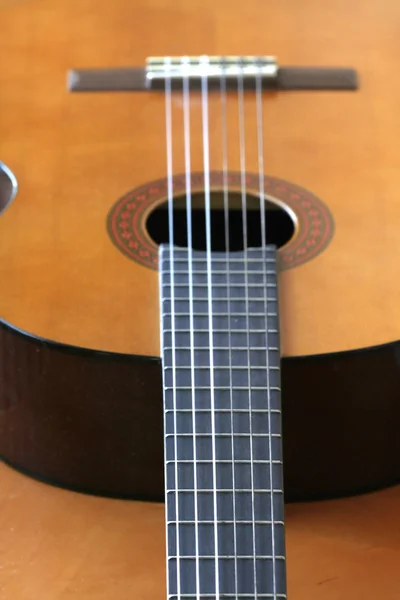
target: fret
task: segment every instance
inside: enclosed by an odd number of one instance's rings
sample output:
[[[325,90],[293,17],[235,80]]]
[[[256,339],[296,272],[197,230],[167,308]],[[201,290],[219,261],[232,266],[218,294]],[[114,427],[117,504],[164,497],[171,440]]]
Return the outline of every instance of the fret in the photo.
[[[242,265],[243,269],[236,269],[233,271],[229,271],[229,264],[226,272],[225,269],[221,269],[221,276],[227,276],[240,275],[244,277],[248,277],[254,275],[258,278],[262,275],[263,276],[268,276],[268,275],[276,277],[276,271],[268,269],[264,270],[255,270],[251,269],[246,270],[245,265]],[[207,282],[208,278],[207,267],[205,267],[204,271],[192,271],[181,269],[177,270],[179,271],[174,270],[173,273],[174,277],[189,276],[194,276],[200,278],[204,275],[204,281]],[[162,273],[162,278],[168,277],[172,277],[172,271],[165,269]],[[213,272],[211,278],[218,276],[218,273]]]
[[[244,278],[254,276],[256,276],[259,281],[260,273],[262,273],[263,277],[267,277],[276,278],[276,270],[269,268],[264,264],[265,269],[252,269],[250,264],[248,270],[243,262],[241,269],[237,268],[230,270],[230,263],[226,263],[226,269],[212,270],[211,276],[211,280],[217,280],[223,277],[228,277],[232,278],[239,277]],[[191,276],[193,275],[204,281],[208,280],[207,267],[203,270],[191,270],[182,268],[178,270],[171,270],[166,268],[163,261],[163,269],[161,275],[162,278],[168,277],[172,275],[183,276]]]
[[[280,371],[275,371],[271,369],[268,374],[267,370],[253,369],[251,367],[243,370],[223,368],[224,369],[213,369],[212,375],[209,370],[199,370],[195,369],[192,374],[191,370],[176,369],[175,373],[171,370],[165,370],[163,374],[165,382],[166,389],[172,387],[175,381],[176,389],[194,386],[200,390],[207,388],[215,392],[219,389],[226,389],[231,385],[233,389],[264,389],[267,395],[269,390],[277,388],[280,381]],[[268,378],[270,382],[268,386]]]
[[[165,479],[169,600],[188,598],[208,598],[236,600],[243,598],[286,598],[280,387],[280,360],[276,262],[275,249],[250,250],[227,257],[225,253],[213,253],[211,257],[211,274],[207,273],[209,265],[203,252],[194,251],[190,265],[188,250],[160,247],[160,275],[164,408]]]
[[[261,302],[263,303],[271,301],[271,302],[276,301],[276,297],[274,295],[269,297],[268,296],[260,298],[256,297],[252,297],[247,293],[246,299],[251,302]],[[241,296],[240,298],[224,297],[224,296],[211,299],[213,303],[224,302],[228,302],[233,303],[243,299]],[[181,301],[187,303],[190,297],[182,297],[174,296],[174,302]],[[194,302],[201,303],[209,303],[208,298],[203,298],[195,297]],[[162,299],[162,303],[170,302],[170,297]],[[261,291],[266,288],[260,284],[258,287]],[[222,285],[220,287],[226,291],[227,287]],[[249,286],[248,291],[253,286]],[[218,287],[220,286],[212,286],[214,287]]]
[[[220,548],[220,557],[230,557],[234,551],[234,538],[236,533],[238,549],[237,559],[253,554],[253,531],[256,527],[257,538],[256,543],[258,560],[271,556],[272,525],[283,532],[284,525],[271,522],[257,525],[252,521],[244,522],[236,520],[229,523],[217,521],[217,530],[221,541]],[[179,529],[181,551],[180,555],[183,559],[193,556],[193,542],[197,532],[199,557],[212,557],[214,553],[213,531],[215,524],[212,520],[208,522],[203,521],[191,523],[178,521],[168,524],[169,549],[169,556],[174,557],[177,551],[176,546],[176,537]],[[281,543],[275,550],[276,557],[284,556],[284,544]]]
[[[259,253],[258,257],[253,253],[251,259],[246,259],[246,253],[242,253],[243,257],[242,259],[237,258],[227,257],[226,253],[223,253],[223,257],[218,257],[218,253],[213,253],[212,258],[212,265],[222,263],[224,267],[228,264],[238,264],[243,266],[249,261],[252,265],[259,263],[264,266],[266,262],[269,262],[275,264],[275,258],[267,255],[266,258],[261,257]],[[178,249],[176,246],[171,253],[168,249],[164,249],[164,257],[163,255],[164,264],[168,263],[171,257],[174,263],[181,263],[188,264],[188,253],[185,249]],[[207,259],[197,257],[198,253],[194,251],[192,254],[192,264],[201,264],[207,272],[208,267]],[[180,258],[180,254],[179,250],[185,255]]]
[[[246,286],[245,296],[243,292],[244,283],[233,286],[220,284],[219,286],[213,285],[213,289],[218,293],[212,298],[212,302],[216,303],[221,302],[227,302],[234,303],[246,299],[250,301],[270,302],[276,301],[276,284],[262,285],[256,285],[254,284]],[[189,294],[190,288],[188,284],[182,284],[180,289],[174,283],[174,288],[180,290],[174,296],[175,300],[188,302],[190,298]],[[193,301],[200,303],[209,303],[208,295],[201,295],[200,289],[209,291],[205,285],[198,289],[199,286],[192,285],[193,297]],[[162,285],[162,287],[165,298],[161,301],[166,302],[171,296],[172,285]],[[185,292],[189,293],[185,296],[178,295]],[[231,296],[234,291],[238,296]],[[219,295],[223,290],[224,294]],[[225,292],[230,292],[226,296]]]
[[[255,555],[243,555],[237,554],[239,555],[219,555],[218,558],[220,560],[231,560],[236,559],[241,560],[253,560]],[[264,560],[285,560],[285,556],[275,555],[274,556],[270,555],[257,555],[257,559]],[[169,556],[167,560],[176,560],[178,557],[181,560],[196,560],[196,555],[192,556]],[[199,555],[198,558],[205,560],[214,560],[214,556],[203,555]]]
[[[216,446],[214,459],[217,461],[222,460],[229,460],[231,463],[238,458],[257,464],[256,461],[263,460],[281,460],[281,438],[280,433],[265,437],[261,436],[250,436],[248,432],[250,424],[246,423],[247,433],[233,436],[229,434],[216,436],[215,439]],[[193,433],[186,435],[176,435],[171,431],[165,439],[165,456],[166,460],[175,461],[181,459],[193,461],[196,453],[196,460],[212,460],[213,456],[212,439],[211,434],[196,435],[194,438]],[[241,428],[242,433],[245,428]]]
[[[269,295],[262,295],[263,287],[255,288],[256,291],[253,290],[254,296],[250,294],[253,286],[248,286],[246,289],[246,295],[243,299],[243,285],[238,288],[238,293],[241,287],[241,296],[233,298],[225,295],[211,298],[212,304],[217,304],[222,302],[226,303],[230,303],[230,305],[236,305],[244,301],[243,300],[256,303],[261,301],[263,304],[276,302],[276,295],[272,293]],[[209,304],[208,296],[202,297],[193,294],[193,304]],[[174,295],[174,301],[176,302],[180,301],[189,307],[190,296],[180,296]],[[166,297],[162,299],[162,303],[166,303],[170,301],[171,295],[166,293]],[[221,286],[221,289],[230,291],[229,286]],[[256,292],[260,292],[261,296],[257,295]],[[271,291],[275,291],[275,285]],[[164,293],[168,291],[165,288]],[[167,287],[171,289],[171,286]]]
[[[239,489],[235,488],[231,489],[225,488],[219,488],[205,489],[201,488],[191,489],[183,489],[175,488],[173,489],[166,489],[166,494],[174,494],[178,491],[178,494],[189,493],[205,493],[210,494],[219,493],[223,494],[227,493],[234,494],[245,494],[243,493],[252,494],[253,492],[256,494],[264,494],[268,495],[277,494],[283,494],[283,490],[279,489],[267,489],[253,490],[252,488],[246,489]]]
[[[268,270],[262,273],[263,284],[260,283],[260,271],[238,271],[226,272],[222,271],[217,272],[213,272],[211,280],[213,288],[218,293],[223,289],[228,291],[231,298],[243,296],[243,287],[245,284],[249,288],[263,288],[267,285],[267,292],[277,287],[277,280],[276,273]],[[162,273],[160,282],[164,295],[169,295],[173,281],[175,290],[177,295],[183,292],[189,292],[189,282],[194,294],[199,298],[204,297],[208,292],[208,276],[206,272],[191,272],[182,270],[174,273]]]
[[[218,565],[220,574],[219,581],[220,586],[218,595],[216,595],[215,584],[215,564],[213,559],[199,559],[198,563],[199,570],[200,588],[198,598],[203,599],[205,594],[213,594],[220,600],[228,595],[236,596],[235,600],[241,600],[243,594],[247,594],[255,600],[263,594],[273,594],[272,597],[278,598],[277,594],[282,594],[286,591],[282,585],[274,591],[273,580],[274,571],[279,582],[285,579],[285,567],[286,561],[278,557],[273,560],[265,559],[256,559],[256,585],[254,579],[254,557],[240,559],[233,556],[220,561]],[[195,559],[183,559],[179,557],[168,561],[168,570],[171,575],[169,590],[169,598],[177,596],[176,581],[178,563],[182,583],[181,588],[186,593],[196,594],[196,572],[197,564]],[[237,574],[238,587],[235,591],[235,574]],[[182,598],[182,592],[177,598]],[[258,591],[255,595],[255,586]]]
[[[264,392],[273,391],[281,391],[281,388],[278,386],[272,386],[268,387],[262,386],[236,386],[232,387],[232,391],[237,391],[244,390],[248,392],[256,391],[261,390]],[[226,391],[226,386],[196,386],[196,390],[203,391],[219,390]],[[185,386],[176,386],[175,389],[177,391],[183,391],[192,390],[193,388],[190,384]],[[171,386],[165,386],[165,391],[173,390],[174,388]]]
[[[243,437],[254,442],[256,439],[266,437],[281,438],[280,433],[277,431],[281,420],[281,416],[280,412],[271,413],[261,411],[256,414],[237,413],[233,415],[228,412],[224,413],[217,413],[214,417],[209,411],[198,414],[189,412],[185,413],[175,413],[171,410],[166,417],[167,440],[170,436],[180,438],[193,437],[193,424],[195,424],[196,433],[196,437],[210,440],[212,435],[210,432],[212,420],[213,421],[215,430],[214,437],[219,440],[232,438],[232,443],[236,438]],[[172,429],[176,424],[176,432]]]
[[[256,333],[265,334],[278,332],[272,326],[277,320],[277,315],[266,315],[262,317],[249,315],[249,323],[248,330],[242,315],[230,318],[227,316],[219,315],[212,319],[213,323],[212,336],[214,340],[217,335],[222,333],[228,336],[237,333],[251,334]],[[175,315],[172,319],[172,315],[164,315],[162,312],[161,316],[164,322],[167,332],[174,331],[175,333],[190,332],[190,323],[189,316],[183,315]],[[209,316],[205,314],[198,317],[195,321],[193,331],[195,336],[205,332],[209,340]],[[175,320],[175,329],[172,328],[172,321]],[[228,329],[230,320],[232,325],[232,329]],[[259,324],[260,319],[264,322]],[[267,324],[264,320],[267,319]]]
[[[166,439],[174,438],[181,439],[190,438],[215,439],[219,440],[226,439],[234,441],[236,439],[241,438],[245,438],[246,440],[254,442],[254,440],[259,439],[270,439],[268,438],[280,439],[281,435],[278,433],[260,433],[238,432],[230,432],[226,433],[222,432],[218,433],[218,432],[213,435],[208,432],[202,432],[196,431],[195,433],[191,432],[186,433],[176,432],[166,434]]]
[[[245,316],[252,322],[256,319],[264,322],[268,318],[277,318],[278,314],[277,311],[259,312],[256,311],[246,312],[244,306],[242,311],[234,311],[229,310],[229,318],[227,314],[228,310],[228,306],[217,309],[213,306],[212,313],[213,322],[223,321],[224,323],[227,318],[239,320],[238,318]],[[193,318],[196,326],[192,329],[207,330],[209,315],[209,309],[202,311],[195,307]],[[189,308],[182,310],[181,308],[174,311],[162,311],[161,316],[165,319],[178,319],[182,320],[188,318]],[[207,317],[207,324],[203,329],[201,323],[205,322],[203,317]],[[265,327],[261,330],[265,332],[266,328]]]
[[[179,491],[167,488],[166,492],[167,514],[167,520],[178,520],[180,529],[182,521],[191,520],[196,520],[194,506],[196,496],[198,505],[197,522],[210,519],[213,523],[228,520],[236,521],[245,520],[254,521],[269,520],[273,523],[277,521],[284,521],[284,515],[283,492],[281,488],[267,491],[253,495],[251,491],[243,491],[238,495],[232,491],[217,492],[215,496],[212,489],[189,491],[191,490]],[[215,512],[214,500],[216,500],[217,508]]]
[[[197,486],[197,488],[211,491],[224,490],[229,490],[234,478],[235,493],[244,492],[251,490],[268,493],[273,488],[279,489],[283,487],[281,463],[269,463],[268,466],[262,463],[251,461],[251,468],[242,462],[233,464],[217,462],[218,459],[207,464],[196,462],[179,464],[173,461],[166,465],[166,489],[171,490],[190,490]]]
[[[251,521],[245,523],[236,521],[230,523],[217,521],[217,530],[221,541],[219,557],[231,558],[235,546],[234,541],[236,535],[238,550],[237,559],[244,558],[253,554],[253,545],[255,540],[257,548],[257,559],[272,558],[271,551],[272,525],[283,532],[284,525],[273,522],[266,524],[256,524]],[[199,557],[209,558],[214,556],[213,530],[215,525],[213,521],[207,523],[203,521],[192,524],[180,521],[168,524],[169,550],[168,554],[170,558],[176,557],[176,537],[179,529],[180,541],[180,557],[187,559],[193,555],[193,542],[197,532],[198,535],[198,547]],[[279,544],[274,553],[275,557],[284,557],[284,544]],[[257,539],[253,538],[253,529],[256,529]]]
[[[238,333],[244,333],[243,329],[238,329],[234,328],[228,329],[221,329],[213,328],[213,334],[219,333],[223,333],[227,335]],[[272,329],[268,329],[262,328],[264,329],[249,329],[247,333],[277,334],[278,330],[274,328]],[[164,330],[165,333],[190,333],[191,330],[188,328],[174,328],[166,327]],[[194,333],[203,333],[203,330],[199,331],[198,332],[195,328]]]
[[[231,348],[238,349],[249,343],[250,346],[260,349],[264,346],[264,352],[267,338],[269,344],[276,348],[278,344],[278,329],[266,328],[251,332],[247,332],[243,330],[235,330],[234,328],[217,333],[214,327],[213,332],[213,345],[212,352],[215,357],[215,349],[219,346],[227,346],[231,345]],[[191,345],[190,338],[191,340],[190,329],[178,330],[169,329],[164,331],[163,341],[166,345],[171,346],[173,337],[171,332],[174,331],[175,345],[175,350],[177,353],[181,349],[189,349]],[[210,349],[207,344],[209,344],[209,332],[198,330],[194,327],[193,336],[194,347],[199,346],[206,350],[210,353]]]
[[[264,318],[270,316],[277,317],[277,301],[271,299],[267,301],[255,298],[248,298],[245,303],[241,300],[229,300],[225,298],[221,298],[212,300],[212,312],[215,320],[219,319],[220,315],[229,310],[229,315],[231,318],[244,316]],[[174,306],[172,309],[172,300],[169,297],[162,302],[163,305],[162,316],[167,317],[187,316],[192,308],[194,319],[209,314],[209,302],[205,299],[197,299],[190,303],[189,299],[181,298],[174,298]]]
[[[218,525],[232,525],[236,526],[243,525],[274,525],[283,526],[285,521],[255,520],[229,520],[227,521],[218,521]],[[168,525],[182,524],[182,526],[187,525],[213,525],[215,520],[203,520],[199,521],[189,520],[184,520],[180,519],[179,521],[174,520],[174,521],[167,520],[166,523]]]
[[[242,325],[242,318],[245,317],[249,324],[247,325],[243,324],[242,328],[254,329],[251,326],[252,323],[256,324],[259,322],[260,327],[265,331],[267,323],[277,316],[277,310],[271,310],[260,312],[253,310],[249,311],[244,305],[238,310],[233,310],[232,306],[228,306],[217,309],[213,305],[212,312],[212,319],[215,324],[225,323],[225,317],[235,321],[235,325]],[[174,311],[161,311],[161,315],[167,322],[165,327],[169,328],[168,321],[173,319],[177,319],[177,329],[179,321],[183,322],[185,318],[189,317],[190,308],[189,305],[183,310],[180,308]],[[195,307],[193,317],[195,324],[194,329],[202,329],[208,330],[209,322],[203,327],[202,323],[206,323],[202,317],[210,318],[208,305],[205,311]],[[229,314],[225,314],[229,311]]]
[[[227,255],[226,252],[212,252],[212,260],[225,260],[223,261],[232,260],[234,261],[246,258],[246,260],[262,258],[265,256],[275,257],[275,247],[271,245],[261,248],[247,249],[241,252],[235,252]],[[188,254],[188,249],[180,246],[172,246],[164,245],[162,249],[163,255],[166,259],[172,256],[182,256],[187,258]],[[192,250],[192,254],[194,258],[205,261],[206,253],[203,251]]]
[[[236,281],[232,283],[220,283],[212,282],[213,289],[217,289],[220,288],[224,290],[229,289],[230,293],[230,298],[222,298],[225,299],[232,299],[231,291],[235,291],[240,294],[240,298],[242,298],[242,286],[245,284],[244,277],[242,281]],[[262,292],[267,288],[276,288],[276,282],[272,283],[265,282],[267,283],[250,283],[247,288],[248,293],[253,288]],[[189,291],[189,282],[185,283],[179,282],[174,282],[174,289],[178,289],[180,292],[185,291]],[[207,284],[193,283],[192,288],[194,290],[194,294],[200,290],[198,289],[208,290]],[[172,286],[170,282],[163,284],[163,291],[167,293],[171,291]],[[180,298],[176,298],[174,299],[185,300],[189,297],[185,296]],[[259,272],[256,273],[259,277]],[[197,299],[203,299],[198,297],[197,297]]]
[[[269,397],[264,387],[257,390],[245,388],[247,389],[234,390],[230,391],[229,389],[219,390],[218,394],[215,394],[214,409],[244,409],[248,412],[251,398],[251,403],[252,413],[254,409],[265,410],[268,405],[273,409],[281,410],[280,395],[280,390],[270,390]],[[211,410],[211,394],[210,390],[199,390],[192,387],[174,392],[172,386],[169,390],[165,390],[165,408],[181,410],[192,406],[194,400],[196,409]]]
[[[246,260],[229,260],[213,258],[212,262],[212,266],[217,269],[221,267],[224,271],[228,265],[228,268],[236,267],[245,269],[246,264]],[[264,259],[251,259],[251,265],[253,266],[258,264],[262,267],[259,272],[263,273],[262,269],[267,263],[275,264],[275,258],[266,258]],[[174,269],[178,271],[181,264],[185,266],[189,265],[187,257],[181,258],[173,256]],[[193,257],[192,262],[195,271],[196,265],[203,268],[203,272],[207,272],[208,266],[206,260]],[[168,273],[168,266],[170,262],[169,258],[164,258],[164,264],[165,268],[164,272]]]
[[[277,311],[266,311],[259,312],[252,310],[247,312],[244,306],[241,311],[237,310],[229,310],[229,319],[237,319],[244,316],[253,321],[256,319],[265,321],[268,317],[278,317]],[[179,308],[175,311],[162,311],[161,316],[168,319],[184,318],[188,318],[189,308],[185,309]],[[228,317],[226,313],[228,310],[228,306],[217,309],[214,306],[212,310],[213,315],[212,317],[214,321],[222,321],[221,317]],[[209,318],[209,311],[208,306],[204,311],[194,307],[194,314],[193,318],[195,323],[200,324],[203,316]]]
[[[242,594],[238,595],[224,594],[214,594],[202,593],[201,596],[202,600],[204,599],[211,600],[234,600],[249,599],[254,600],[254,594]],[[280,599],[286,599],[288,595],[284,594],[280,594],[270,593],[265,594],[261,593],[257,593],[257,598],[262,599],[271,599],[275,600]],[[180,594],[179,597],[175,595],[171,594],[167,596],[169,600],[199,599],[197,594]]]
[[[226,459],[224,460],[215,460],[215,464],[230,464],[228,465],[244,464],[250,466],[257,464],[277,464],[281,465],[283,461],[277,460],[232,460]],[[178,464],[178,466],[181,464],[189,464],[193,466],[201,464],[208,464],[211,462],[208,460],[195,460],[197,461],[181,459],[177,459],[175,460],[166,460],[166,465],[173,464]]]
[[[239,301],[247,300],[255,302],[259,301],[268,303],[276,301],[276,285],[271,284],[267,286],[261,285],[255,286],[254,284],[246,286],[244,295],[243,290],[245,283],[232,286],[228,285],[212,286],[215,291],[215,295],[211,299],[213,303],[224,302],[236,303]],[[190,289],[188,284],[183,284],[177,293],[174,294],[175,300],[187,302],[190,300],[189,293]],[[197,286],[192,286],[193,296],[193,301],[200,303],[209,303],[209,297],[201,294]],[[162,287],[165,298],[161,301],[166,302],[171,296],[172,285],[169,284]],[[179,296],[179,293],[188,292],[188,296]],[[232,292],[236,292],[237,296],[232,297]],[[207,286],[204,286],[200,289],[207,290]],[[175,291],[178,288],[174,284]],[[225,292],[230,292],[226,296]]]
[[[248,370],[248,366],[235,365],[230,369],[226,366],[214,366],[214,371],[231,370],[229,371],[236,370]],[[199,371],[210,370],[210,366],[198,366],[194,367],[196,371],[201,370]],[[167,365],[163,367],[163,371],[170,371],[176,369],[176,367]],[[265,373],[265,367],[258,366],[252,365],[251,368],[253,370],[263,370]],[[182,371],[190,370],[193,368],[189,366],[182,366],[178,368]],[[271,366],[270,369],[273,370],[281,370],[276,366]]]
[[[192,408],[181,409],[170,409],[166,408],[164,412],[166,413],[181,414],[179,413],[186,414],[186,413],[193,414],[202,413],[213,414],[242,414],[249,414],[249,409],[215,409],[211,413],[211,409],[199,408],[195,408],[194,412]],[[252,408],[250,414],[257,413],[266,414],[270,413],[281,414],[281,410],[277,409],[256,409]]]
[[[277,438],[281,438],[281,435],[278,433],[254,433],[250,434],[246,433],[220,433],[214,436],[211,436],[210,433],[199,433],[167,433],[165,437],[167,438],[172,437],[182,438],[187,437],[193,438],[194,437],[204,437],[227,438],[232,438],[243,437],[251,439],[254,438],[267,438],[272,437]]]
[[[226,369],[233,370],[247,368],[249,364],[252,369],[266,369],[265,365],[266,359],[266,351],[258,349],[253,350],[233,349],[227,349],[223,350],[214,350],[212,353],[214,369]],[[164,369],[179,368],[191,367],[192,354],[184,350],[177,349],[172,356],[172,350],[164,350],[165,359],[164,364]],[[193,354],[195,363],[194,369],[210,369],[210,351],[204,348],[200,351],[193,350]],[[280,369],[280,354],[278,350],[270,349],[268,352],[268,357],[269,367],[273,370]],[[172,360],[173,356],[175,360]]]
[[[239,347],[241,346],[236,346],[233,351],[229,346],[213,346],[212,350],[214,354],[220,351],[230,351],[234,352],[239,351],[248,351],[253,352],[253,351],[265,354],[265,350],[255,346],[251,346],[247,347],[245,346]],[[194,346],[193,349],[196,352],[207,352],[208,356],[211,350],[202,346]],[[163,350],[166,352],[172,351],[174,349],[173,346],[165,345]],[[271,346],[268,349],[269,352],[279,352],[279,348]],[[179,352],[179,349],[175,349],[176,352]]]

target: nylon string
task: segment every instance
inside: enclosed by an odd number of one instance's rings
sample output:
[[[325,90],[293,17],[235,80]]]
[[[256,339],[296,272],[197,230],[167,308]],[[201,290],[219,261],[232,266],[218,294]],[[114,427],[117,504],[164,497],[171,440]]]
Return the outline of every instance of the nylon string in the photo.
[[[211,223],[208,90],[208,72],[209,58],[201,57],[202,70],[201,85],[205,212],[206,228],[206,255],[207,269],[210,385],[213,492],[215,571],[215,599],[220,600],[219,566],[218,512],[216,481],[216,457],[214,359]],[[174,435],[175,509],[177,600],[182,600],[181,575],[178,463],[176,373],[175,290],[173,205],[172,117],[171,59],[165,57],[165,92],[168,206],[170,258],[172,375]],[[185,56],[182,60],[183,78],[183,106],[188,257],[191,376],[194,480],[194,513],[196,558],[196,600],[200,600],[199,543],[196,426],[194,347],[194,321],[191,174],[190,143],[190,95],[187,68],[190,59]],[[257,590],[257,572],[254,494],[254,475],[251,382],[249,322],[247,205],[246,182],[245,117],[243,74],[238,75],[238,101],[240,168],[243,241],[245,264],[245,291],[247,336],[251,483],[252,505],[253,565],[255,600],[259,597]],[[265,314],[268,315],[268,293],[264,183],[263,111],[262,98],[262,71],[260,66],[255,78],[256,91],[258,163],[261,234],[261,246],[263,250],[263,275],[265,295]],[[224,220],[226,250],[228,309],[231,304],[230,289],[228,168],[226,100],[226,78],[222,75],[220,85],[221,112],[222,118],[222,141]],[[273,599],[277,599],[276,574],[275,529],[273,486],[272,419],[269,361],[268,318],[266,317],[267,404],[271,510],[271,540]],[[230,310],[228,310],[229,348],[229,362],[231,405],[233,504],[234,554],[235,562],[235,598],[238,598],[237,545],[236,535],[237,531],[235,485],[234,410],[233,406]]]
[[[210,382],[211,420],[212,454],[213,486],[214,536],[215,566],[215,594],[216,600],[220,600],[219,569],[218,515],[217,511],[218,507],[217,503],[216,478],[216,449],[215,426],[215,395],[214,372],[214,347],[212,297],[211,243],[211,216],[210,181],[209,135],[208,98],[208,75],[209,59],[206,55],[201,58],[202,69],[201,82],[202,117],[203,139],[204,186],[205,202],[206,240],[207,277],[208,291],[208,316],[209,336]]]
[[[237,525],[236,514],[235,455],[234,432],[233,386],[232,371],[232,346],[231,323],[230,262],[229,256],[230,248],[229,215],[228,167],[228,145],[227,122],[227,113],[226,78],[225,70],[224,68],[220,83],[221,114],[222,130],[222,155],[224,214],[224,231],[226,255],[227,291],[228,313],[228,334],[229,372],[230,394],[231,448],[232,460],[232,486],[233,492],[232,496],[233,520],[234,567],[234,596],[238,599],[238,578],[237,555]]]
[[[262,84],[261,67],[260,65],[256,75],[256,91],[257,125],[258,159],[259,183],[260,215],[261,229],[261,244],[263,252],[263,275],[265,298],[264,306],[266,315],[268,315],[268,295],[267,274],[266,235],[264,173],[264,155],[263,132],[263,113]],[[271,490],[271,540],[272,574],[273,598],[277,598],[275,536],[275,529],[273,485],[273,463],[272,434],[271,427],[272,423],[271,400],[271,395],[269,375],[269,353],[268,324],[268,316],[266,316],[266,362],[267,392],[268,425],[269,433],[268,438],[269,451],[270,486]]]
[[[173,399],[174,441],[174,464],[175,488],[175,521],[176,543],[177,579],[177,600],[181,600],[181,575],[179,514],[178,471],[177,424],[176,365],[175,320],[175,287],[174,264],[174,239],[173,216],[173,175],[172,152],[172,121],[171,98],[171,59],[167,57],[164,61],[166,74],[165,83],[166,136],[167,172],[168,204],[169,237],[170,253],[169,257],[170,263],[171,301],[171,335],[172,357],[172,377]],[[168,579],[168,594],[170,594],[169,587],[169,576]]]
[[[250,454],[250,466],[252,509],[252,531],[253,553],[253,571],[255,599],[258,599],[257,586],[256,536],[255,527],[254,484],[253,438],[252,425],[251,373],[250,358],[250,336],[249,331],[250,327],[249,316],[248,274],[248,246],[247,223],[247,206],[246,183],[246,164],[245,131],[244,96],[243,71],[243,67],[238,77],[238,106],[239,128],[240,167],[241,189],[242,217],[243,241],[243,245],[245,261],[244,272],[245,270],[245,287],[246,321],[247,359],[248,369],[247,373],[248,379],[249,409]]]
[[[185,170],[186,199],[187,235],[188,257],[189,293],[190,347],[191,383],[192,419],[193,441],[194,513],[195,543],[195,559],[196,563],[195,576],[195,588],[196,600],[200,600],[200,580],[199,557],[199,538],[198,515],[198,497],[197,458],[196,427],[196,408],[195,385],[194,339],[194,313],[193,290],[193,259],[192,236],[192,210],[191,187],[191,165],[190,142],[190,102],[189,87],[188,66],[190,61],[189,57],[183,57],[182,61],[183,79],[183,102],[184,136]]]

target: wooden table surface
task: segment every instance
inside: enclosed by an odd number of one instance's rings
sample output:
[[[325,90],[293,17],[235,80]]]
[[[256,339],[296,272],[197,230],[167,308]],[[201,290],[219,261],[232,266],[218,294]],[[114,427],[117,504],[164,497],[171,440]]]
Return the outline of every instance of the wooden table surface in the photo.
[[[164,505],[114,500],[87,496],[63,490],[35,481],[0,463],[0,600],[165,600]],[[287,512],[288,597],[295,600],[398,600],[400,596],[400,486],[358,497],[326,502],[288,505]]]

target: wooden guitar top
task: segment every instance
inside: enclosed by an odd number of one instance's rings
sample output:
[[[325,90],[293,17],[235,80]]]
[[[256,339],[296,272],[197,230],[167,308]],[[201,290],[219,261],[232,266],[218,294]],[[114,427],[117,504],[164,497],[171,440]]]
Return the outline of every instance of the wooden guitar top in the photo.
[[[109,3],[38,0],[0,4],[2,29],[0,48],[3,59],[0,70],[0,159],[12,169],[20,184],[16,199],[0,219],[0,262],[3,285],[0,300],[0,318],[35,335],[73,345],[144,355],[159,356],[159,317],[157,272],[128,259],[112,244],[106,229],[107,215],[115,202],[132,189],[166,176],[164,94],[158,93],[70,94],[66,86],[67,72],[73,68],[143,65],[147,56],[218,54],[275,54],[281,65],[351,66],[359,72],[360,88],[358,92],[283,92],[266,94],[264,101],[265,173],[302,186],[318,197],[331,211],[336,229],[328,247],[313,260],[283,272],[280,281],[282,348],[284,355],[315,354],[371,346],[400,339],[400,222],[399,183],[400,79],[396,76],[399,36],[400,8],[397,0],[374,3],[340,0],[329,6],[309,0],[302,3],[254,0],[244,3],[197,1],[187,3],[119,0]],[[256,115],[253,95],[246,97],[246,171],[257,173]],[[220,109],[218,96],[210,96],[210,120],[211,167],[221,169],[221,133],[216,116]],[[192,103],[192,171],[202,171],[201,102],[195,98]],[[174,173],[184,172],[181,100],[174,100]],[[229,133],[229,170],[239,171],[237,108],[234,102],[228,111]]]

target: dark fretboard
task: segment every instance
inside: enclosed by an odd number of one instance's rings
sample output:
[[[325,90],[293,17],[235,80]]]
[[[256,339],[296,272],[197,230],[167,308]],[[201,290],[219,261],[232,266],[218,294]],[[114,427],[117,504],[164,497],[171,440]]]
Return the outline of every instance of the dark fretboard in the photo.
[[[160,249],[160,269],[162,348],[164,387],[165,464],[168,574],[168,596],[170,600],[201,600],[276,599],[286,598],[286,587],[280,386],[280,360],[277,303],[277,282],[275,249],[271,247],[233,254],[213,253],[209,262],[205,253],[178,249],[163,245]]]

